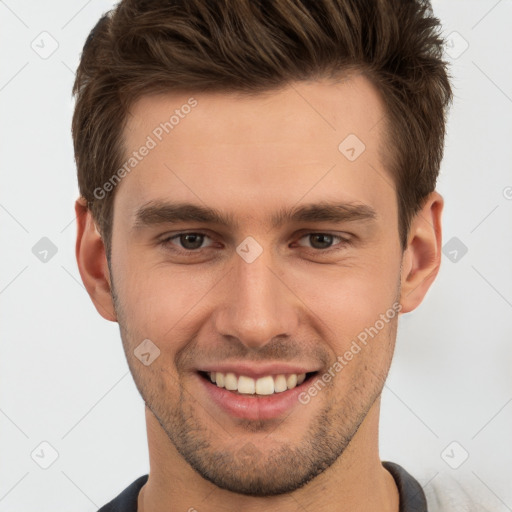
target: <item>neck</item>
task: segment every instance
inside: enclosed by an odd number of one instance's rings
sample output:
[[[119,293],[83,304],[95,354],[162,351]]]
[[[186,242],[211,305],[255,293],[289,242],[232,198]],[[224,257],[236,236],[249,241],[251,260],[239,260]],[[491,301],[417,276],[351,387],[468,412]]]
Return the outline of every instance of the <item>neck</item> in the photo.
[[[399,512],[399,494],[393,477],[382,465],[378,453],[378,424],[380,405],[380,396],[375,402],[345,451],[334,464],[303,487],[289,494],[266,497],[256,497],[237,494],[218,487],[203,478],[190,467],[177,451],[150,410],[146,406],[146,416],[150,462],[149,479],[138,495],[138,512],[161,512],[172,510],[211,512],[221,510],[232,512],[242,510],[249,512],[264,510],[270,512],[295,512],[299,503],[303,509],[321,512],[368,512],[376,510],[383,512]]]

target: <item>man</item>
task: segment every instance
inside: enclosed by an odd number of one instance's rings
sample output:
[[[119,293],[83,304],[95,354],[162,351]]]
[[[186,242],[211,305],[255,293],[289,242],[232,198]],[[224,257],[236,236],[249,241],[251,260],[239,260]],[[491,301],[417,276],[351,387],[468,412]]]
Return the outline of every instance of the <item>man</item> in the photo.
[[[443,152],[446,112],[452,96],[442,52],[439,24],[426,1],[381,0],[360,2],[345,0],[204,0],[142,1],[126,0],[99,21],[84,46],[74,88],[77,102],[72,125],[81,197],[76,202],[78,229],[76,255],[82,279],[100,315],[118,323],[129,367],[145,404],[151,471],[134,482],[101,511],[296,511],[426,511],[428,504],[420,484],[401,466],[378,458],[379,400],[392,359],[399,315],[414,310],[422,301],[440,269],[442,196],[434,189]]]

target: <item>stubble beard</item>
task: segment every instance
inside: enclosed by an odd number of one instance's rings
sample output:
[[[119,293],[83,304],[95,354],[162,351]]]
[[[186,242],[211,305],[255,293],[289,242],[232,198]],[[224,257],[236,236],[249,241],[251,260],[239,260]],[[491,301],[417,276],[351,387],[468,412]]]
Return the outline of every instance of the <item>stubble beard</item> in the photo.
[[[146,405],[157,420],[168,438],[185,461],[204,479],[223,489],[239,494],[258,497],[270,497],[292,492],[302,487],[333,465],[344,453],[376,400],[380,397],[392,358],[396,333],[396,322],[391,323],[385,334],[390,347],[386,364],[377,368],[377,372],[368,367],[366,378],[356,382],[351,382],[351,388],[340,399],[336,400],[333,391],[324,390],[319,394],[330,393],[331,400],[325,400],[326,405],[310,420],[310,425],[300,439],[276,445],[272,441],[272,430],[267,422],[245,422],[245,432],[258,434],[259,442],[252,442],[249,434],[246,441],[240,441],[232,431],[233,443],[226,442],[226,435],[216,436],[213,430],[199,420],[197,408],[201,406],[180,383],[171,390],[162,376],[167,372],[148,372],[150,367],[142,366],[132,353],[137,339],[126,321],[112,280],[112,296],[127,360],[137,388]],[[307,405],[299,405],[286,420],[300,423],[304,417]],[[281,436],[285,433],[277,425],[275,434]],[[215,420],[206,414],[215,429]],[[240,423],[236,428],[236,433],[240,432]],[[265,439],[261,440],[266,430]]]

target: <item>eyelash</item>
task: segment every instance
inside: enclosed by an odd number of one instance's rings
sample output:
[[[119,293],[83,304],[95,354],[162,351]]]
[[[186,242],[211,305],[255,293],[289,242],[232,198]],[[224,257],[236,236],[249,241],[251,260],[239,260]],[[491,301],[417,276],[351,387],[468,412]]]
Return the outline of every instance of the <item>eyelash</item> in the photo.
[[[306,248],[315,252],[324,254],[339,250],[350,244],[351,240],[336,234],[327,232],[309,232],[302,235],[299,240],[312,235],[327,235],[339,240],[339,243],[332,247],[326,249]],[[163,239],[158,243],[167,249],[172,245],[171,241],[185,235],[198,235],[212,239],[206,233],[195,231],[188,232],[181,232]],[[207,249],[208,248],[189,249],[177,248],[173,246],[170,250],[171,250],[180,254],[192,255],[197,254],[203,249]]]

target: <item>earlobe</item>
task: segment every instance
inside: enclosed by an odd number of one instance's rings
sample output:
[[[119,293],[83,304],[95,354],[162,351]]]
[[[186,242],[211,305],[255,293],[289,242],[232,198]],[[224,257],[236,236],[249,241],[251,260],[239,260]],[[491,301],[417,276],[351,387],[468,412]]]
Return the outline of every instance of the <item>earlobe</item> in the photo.
[[[79,198],[75,203],[75,209],[77,225],[76,255],[79,271],[84,285],[100,315],[110,321],[117,321],[116,315],[111,293],[111,283],[109,270],[106,257],[104,244],[100,234],[97,229],[91,213],[84,198]]]
[[[404,254],[402,262],[401,289],[401,313],[406,313],[413,310],[419,306],[437,275],[441,264],[442,234],[441,218],[444,201],[442,196],[435,190],[428,197],[423,207],[412,220],[408,238],[408,245]]]

